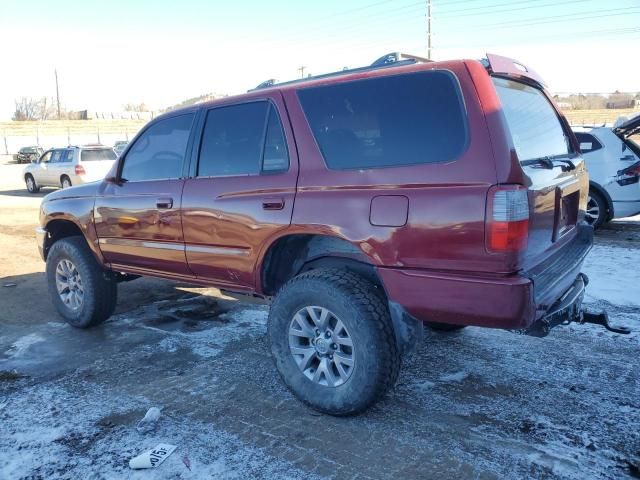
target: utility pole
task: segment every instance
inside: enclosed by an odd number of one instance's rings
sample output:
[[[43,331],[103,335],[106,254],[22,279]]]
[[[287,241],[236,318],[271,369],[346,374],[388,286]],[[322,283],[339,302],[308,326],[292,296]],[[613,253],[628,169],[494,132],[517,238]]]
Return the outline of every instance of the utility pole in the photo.
[[[431,24],[432,20],[432,0],[427,0],[427,59],[431,60],[432,46],[432,28]]]
[[[57,109],[57,117],[59,121],[61,119],[60,102],[59,90],[58,81],[57,69],[54,69],[55,78],[56,86]]]
[[[307,66],[301,65],[303,66],[300,66],[297,70],[301,72],[301,78],[304,78],[304,71],[306,67]]]

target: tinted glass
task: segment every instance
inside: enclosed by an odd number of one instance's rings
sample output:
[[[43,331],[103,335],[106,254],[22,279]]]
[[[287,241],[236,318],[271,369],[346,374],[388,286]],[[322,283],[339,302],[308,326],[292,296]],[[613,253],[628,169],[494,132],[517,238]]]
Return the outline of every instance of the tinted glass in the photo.
[[[161,179],[173,179],[181,177],[183,164],[187,145],[194,114],[190,113],[158,121],[144,131],[132,146],[125,157],[121,175],[122,179],[129,181],[156,180]]]
[[[117,156],[114,150],[110,148],[103,149],[99,149],[83,150],[81,153],[81,161],[84,162],[88,161],[111,160],[116,160]]]
[[[289,161],[288,152],[284,136],[283,128],[276,110],[272,105],[269,110],[269,117],[266,134],[263,157],[263,163],[262,170],[266,173],[270,173],[289,170]]]
[[[51,156],[52,152],[50,151],[49,151],[42,156],[40,160],[41,163],[46,163],[50,161]]]
[[[260,173],[261,167],[261,161],[266,123],[266,116],[270,105],[266,102],[256,102],[213,109],[208,112],[204,129],[200,151],[198,176],[247,175]]]
[[[492,78],[500,99],[516,152],[520,161],[550,156],[561,155],[569,153],[569,145],[558,116],[551,104],[540,90],[522,83],[500,78]]]
[[[586,133],[580,132],[575,132],[576,137],[577,139],[582,153],[588,153],[602,148],[602,146],[594,136]]]
[[[62,159],[63,155],[65,151],[61,150],[54,150],[52,153],[50,161],[52,163],[60,163]]]
[[[465,150],[467,141],[466,114],[457,82],[454,76],[448,72],[433,71],[369,79],[301,90],[298,94],[310,126],[329,168],[338,169],[371,168],[450,161],[455,159]]]

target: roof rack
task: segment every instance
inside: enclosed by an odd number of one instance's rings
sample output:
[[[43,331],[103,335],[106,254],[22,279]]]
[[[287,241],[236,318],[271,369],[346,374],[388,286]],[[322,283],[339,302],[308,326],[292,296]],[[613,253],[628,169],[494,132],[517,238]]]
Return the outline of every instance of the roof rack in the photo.
[[[319,79],[359,72],[362,72],[395,66],[427,62],[432,62],[432,60],[418,56],[397,52],[392,52],[380,57],[368,66],[349,69],[313,76],[310,76],[305,78],[278,83],[275,79],[270,79],[263,82],[253,89],[249,90],[249,92],[271,87],[276,86],[289,85]]]

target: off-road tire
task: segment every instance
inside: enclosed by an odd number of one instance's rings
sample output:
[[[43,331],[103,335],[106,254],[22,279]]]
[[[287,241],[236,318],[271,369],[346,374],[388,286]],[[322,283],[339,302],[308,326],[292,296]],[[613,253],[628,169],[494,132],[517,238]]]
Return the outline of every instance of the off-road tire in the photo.
[[[38,193],[40,189],[37,185],[34,178],[31,174],[27,174],[25,177],[25,182],[27,190],[29,193],[34,194]],[[33,187],[29,187],[29,179],[31,179]]]
[[[46,265],[46,272],[49,292],[53,303],[60,315],[71,325],[78,328],[88,328],[100,324],[112,315],[117,301],[117,282],[99,265],[84,238],[80,236],[73,236],[60,239],[53,244],[48,253]],[[62,259],[69,259],[76,268],[81,277],[84,292],[84,296],[81,307],[75,311],[64,304],[57,290],[56,283],[56,268]]]
[[[361,277],[345,270],[317,269],[296,276],[283,286],[276,295],[270,310],[268,332],[270,337],[272,354],[277,368],[285,384],[296,397],[309,406],[321,412],[338,416],[356,414],[365,410],[378,400],[395,384],[400,370],[401,358],[396,342],[389,310],[383,294],[373,284]],[[318,384],[306,377],[298,366],[290,350],[289,341],[289,328],[295,313],[307,306],[316,306],[328,309],[344,323],[353,342],[354,365],[350,376],[343,384],[333,387]]]
[[[453,332],[458,331],[466,327],[463,325],[458,325],[450,324],[435,322],[425,322],[425,325],[432,330],[440,332]]]

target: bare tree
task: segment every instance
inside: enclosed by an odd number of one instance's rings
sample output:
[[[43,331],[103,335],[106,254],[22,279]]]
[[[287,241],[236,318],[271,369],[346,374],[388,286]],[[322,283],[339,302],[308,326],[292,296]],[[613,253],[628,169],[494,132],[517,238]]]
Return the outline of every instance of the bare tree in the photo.
[[[24,121],[45,120],[54,118],[56,114],[56,109],[52,98],[43,97],[39,99],[32,97],[23,97],[14,100],[15,106],[15,110],[12,118],[16,121]]]
[[[145,112],[149,111],[149,110],[145,103],[143,102],[142,102],[138,104],[129,103],[124,105],[123,107],[124,111],[133,112]]]
[[[39,118],[40,108],[39,101],[31,97],[23,97],[14,100],[15,106],[15,111],[13,115],[13,120],[18,121],[36,120]]]

